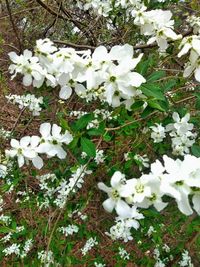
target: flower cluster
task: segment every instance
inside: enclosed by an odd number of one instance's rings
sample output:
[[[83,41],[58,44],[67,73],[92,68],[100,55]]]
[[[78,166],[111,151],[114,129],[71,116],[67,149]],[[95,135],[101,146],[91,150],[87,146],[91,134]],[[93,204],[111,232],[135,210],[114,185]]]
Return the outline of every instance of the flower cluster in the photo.
[[[5,130],[4,128],[0,128],[0,138],[1,138],[5,139],[10,138],[11,134],[11,131]]]
[[[97,267],[106,267],[106,265],[102,263],[94,262],[94,266]]]
[[[32,239],[28,239],[25,243],[23,247],[20,244],[14,243],[11,245],[7,247],[2,251],[5,255],[6,256],[10,256],[8,255],[14,254],[21,257],[22,258],[26,257],[28,253],[32,248],[33,244],[33,240]],[[6,242],[10,240],[11,236],[11,233],[8,233],[6,237],[7,237],[7,239],[5,238],[0,240]]]
[[[46,80],[46,84],[52,87],[59,85],[61,88],[59,95],[61,99],[68,99],[71,95],[73,89],[81,98],[85,98],[88,101],[99,99],[100,101],[105,102],[114,107],[117,107],[124,103],[128,110],[134,102],[135,98],[143,97],[141,90],[137,89],[142,83],[146,82],[143,76],[138,73],[133,71],[142,58],[142,53],[137,58],[133,58],[133,47],[127,44],[121,46],[117,45],[111,48],[110,52],[107,51],[106,47],[102,46],[97,47],[92,55],[90,50],[78,51],[72,48],[56,48],[52,42],[48,39],[36,41],[35,54],[33,57],[31,51],[25,50],[23,55],[18,56],[15,52],[8,53],[13,63],[10,67],[10,71],[13,75],[12,78],[16,76],[17,73],[24,75],[23,81],[24,85],[28,85],[33,84],[33,86],[40,87]]]
[[[76,171],[74,171],[69,181],[67,181],[64,179],[63,179],[55,190],[57,197],[54,201],[54,202],[58,207],[62,208],[64,207],[70,193],[72,192],[76,192],[77,190],[77,189],[81,188],[84,181],[83,179],[85,175],[91,174],[93,172],[91,171],[86,169],[86,166],[79,166]]]
[[[126,180],[124,175],[119,171],[115,172],[111,179],[111,187],[106,186],[103,182],[98,184],[99,189],[100,189],[107,193],[109,198],[103,202],[103,206],[106,211],[111,212],[115,209],[115,210],[118,215],[117,225],[111,228],[110,236],[114,239],[117,237],[119,238],[127,232],[123,229],[126,229],[125,220],[129,223],[129,228],[134,227],[136,230],[139,226],[137,220],[143,218],[143,216],[137,212],[136,207],[143,208],[148,208],[152,205],[159,211],[163,210],[167,205],[169,203],[163,202],[164,195],[170,196],[176,200],[179,210],[186,215],[191,215],[193,211],[190,204],[189,196],[191,195],[194,210],[200,215],[199,202],[200,204],[200,159],[190,155],[186,155],[183,161],[170,158],[165,155],[163,158],[164,165],[158,160],[151,165],[151,172],[148,174],[144,174],[138,179],[134,178]],[[126,239],[131,239],[127,237]]]
[[[124,217],[120,216],[116,217],[115,222],[117,223],[111,227],[109,232],[106,232],[107,235],[111,237],[112,240],[122,240],[125,242],[129,242],[127,241],[133,240],[131,229],[133,228],[137,230],[139,227],[138,219],[139,220],[144,218],[142,214],[141,214],[137,211],[136,207],[133,207],[131,208],[129,217],[125,216]]]
[[[187,267],[185,266],[189,267],[193,267],[194,265],[192,263],[191,258],[188,251],[186,250],[184,250],[183,254],[182,252],[182,257],[180,261],[179,260],[179,265],[182,267]]]
[[[35,95],[30,94],[19,96],[21,95],[14,95],[11,94],[6,96],[6,97],[8,100],[8,101],[13,103],[14,105],[15,103],[19,104],[19,108],[22,109],[27,108],[32,112],[33,116],[38,116],[40,115],[40,111],[42,110],[41,106],[43,103],[43,97],[38,97],[40,98],[35,97]]]
[[[200,34],[200,17],[199,17],[192,15],[193,16],[189,16],[187,19],[187,20],[193,29],[194,34]]]
[[[98,244],[98,240],[97,242],[96,237],[93,238],[92,236],[91,238],[89,238],[86,242],[84,246],[81,250],[83,256],[85,256],[88,252],[90,250],[96,245]]]
[[[62,227],[58,228],[58,231],[64,234],[66,237],[70,235],[73,235],[73,233],[77,233],[79,231],[79,227],[75,225],[69,225],[66,227]]]
[[[41,263],[45,264],[45,267],[48,267],[52,265],[53,264],[55,264],[53,252],[50,250],[49,249],[48,254],[46,251],[42,250],[43,251],[38,252],[38,258],[41,262]]]
[[[97,128],[99,127],[101,121],[106,120],[111,121],[109,120],[115,119],[113,120],[117,119],[117,115],[113,116],[112,117],[113,112],[111,110],[111,112],[105,109],[96,109],[93,111],[94,119],[89,122],[86,128],[86,129]],[[80,110],[81,111],[71,111],[69,115],[72,116],[77,117],[78,119],[87,114],[89,114],[88,112]]]
[[[65,159],[67,154],[61,145],[65,144],[69,144],[73,138],[71,134],[67,130],[63,135],[61,132],[62,128],[55,124],[51,127],[51,123],[44,123],[40,125],[40,132],[41,136],[26,136],[22,137],[19,141],[15,139],[11,139],[11,149],[6,151],[6,155],[12,158],[17,156],[19,167],[22,167],[26,160],[27,164],[30,160],[36,168],[41,169],[43,165],[43,161],[39,154],[44,153],[50,158],[56,156],[60,159]]]
[[[129,260],[130,256],[130,255],[124,248],[120,247],[118,248],[119,252],[119,256],[124,260]]]
[[[7,166],[3,164],[0,164],[0,178],[5,178],[5,177],[7,174]]]
[[[153,266],[156,267],[163,267],[168,266],[166,265],[170,263],[169,262],[173,260],[173,255],[170,254],[171,249],[170,248],[167,244],[163,244],[161,248],[158,244],[156,247],[153,252],[153,256],[156,261],[155,265]],[[164,257],[162,256],[161,255],[161,251],[164,255]]]
[[[152,128],[151,137],[154,141],[154,143],[159,143],[163,141],[163,140],[166,136],[165,129],[162,125],[163,124],[160,124],[156,123],[155,125],[150,127],[151,130]]]
[[[152,131],[151,136],[155,143],[159,143],[163,141],[163,140],[166,136],[166,134],[168,131],[171,138],[172,144],[172,153],[175,155],[182,155],[189,154],[189,148],[195,143],[195,139],[197,135],[197,134],[192,132],[194,125],[191,123],[189,123],[190,118],[190,114],[188,113],[183,117],[181,119],[177,112],[174,112],[172,116],[174,123],[167,124],[165,128],[160,124],[156,124],[155,126],[151,126]]]
[[[143,6],[142,1],[143,0],[130,0],[126,1],[122,0],[117,0],[113,2],[112,0],[103,0],[105,1],[97,0],[87,0],[85,4],[84,4],[80,1],[78,1],[78,7],[84,10],[94,10],[94,12],[101,16],[108,17],[114,8],[115,9],[119,8],[120,10],[125,8],[127,16],[129,16],[130,12],[134,9],[139,9]]]
[[[134,154],[134,159],[137,164],[139,167],[140,172],[143,168],[148,168],[149,166],[149,159],[146,154],[142,156],[138,154],[136,154],[135,156]]]
[[[146,6],[142,6],[144,7],[137,11],[133,11],[132,14],[135,18],[134,20],[134,24],[140,27],[141,34],[152,37],[148,40],[147,44],[151,44],[155,42],[157,43],[161,52],[165,52],[169,45],[167,41],[181,39],[182,37],[181,35],[177,35],[174,31],[174,22],[172,19],[171,21],[172,15],[171,11],[167,10],[155,9],[157,10],[146,11]]]

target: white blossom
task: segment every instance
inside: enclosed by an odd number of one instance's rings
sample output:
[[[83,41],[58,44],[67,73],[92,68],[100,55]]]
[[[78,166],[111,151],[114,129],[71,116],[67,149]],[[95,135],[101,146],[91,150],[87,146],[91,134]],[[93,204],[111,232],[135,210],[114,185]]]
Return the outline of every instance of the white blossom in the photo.
[[[83,248],[81,248],[82,255],[85,256],[94,246],[98,244],[98,243],[95,236],[94,238],[92,237],[88,239],[85,244]]]

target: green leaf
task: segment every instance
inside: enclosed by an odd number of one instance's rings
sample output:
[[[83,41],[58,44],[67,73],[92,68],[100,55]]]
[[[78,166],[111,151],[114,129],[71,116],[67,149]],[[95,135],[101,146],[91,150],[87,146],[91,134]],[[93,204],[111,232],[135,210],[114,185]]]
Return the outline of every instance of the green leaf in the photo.
[[[81,137],[81,145],[82,149],[86,154],[87,152],[87,155],[91,157],[95,157],[96,153],[96,148],[93,142],[88,139],[84,137]]]
[[[153,100],[149,100],[147,101],[149,106],[152,108],[157,109],[161,111],[167,111],[168,107],[168,103],[165,101],[166,102],[162,101]]]
[[[60,119],[60,124],[62,128],[62,129],[66,130],[70,130],[70,128],[67,121],[65,119],[61,118]]]
[[[198,145],[193,145],[191,148],[192,154],[197,157],[200,157],[200,146]]]
[[[98,136],[103,134],[104,132],[104,130],[97,128],[99,129],[92,129],[87,132],[89,134],[87,135],[94,136]]]
[[[166,72],[162,70],[160,71],[156,71],[152,73],[152,74],[147,77],[147,82],[152,82],[160,79],[161,78],[166,76]]]
[[[162,100],[164,101],[166,100],[164,95],[160,87],[156,84],[145,84],[141,86],[140,87],[140,88],[145,95],[149,97],[152,97],[158,100]]]
[[[78,145],[79,137],[77,136],[73,138],[72,142],[68,145],[70,149],[75,149]]]
[[[136,68],[137,72],[138,72],[142,75],[145,75],[147,72],[149,68],[153,63],[153,58],[151,58],[153,57],[149,58],[146,60],[142,61],[138,64]]]
[[[166,92],[172,89],[177,83],[178,82],[177,79],[172,79],[167,82],[163,84],[162,88],[164,92]]]
[[[154,110],[154,109],[149,106],[147,106],[144,110],[141,115],[142,118],[145,118],[151,114]]]
[[[11,232],[11,229],[5,226],[1,226],[0,229],[0,233],[7,233]]]
[[[75,131],[78,131],[84,128],[88,125],[89,122],[93,120],[94,116],[93,114],[87,114],[85,115],[84,115],[77,121],[72,125],[72,129]]]
[[[136,102],[131,105],[131,109],[133,110],[137,110],[141,108],[143,105],[144,103],[145,102],[140,100]]]

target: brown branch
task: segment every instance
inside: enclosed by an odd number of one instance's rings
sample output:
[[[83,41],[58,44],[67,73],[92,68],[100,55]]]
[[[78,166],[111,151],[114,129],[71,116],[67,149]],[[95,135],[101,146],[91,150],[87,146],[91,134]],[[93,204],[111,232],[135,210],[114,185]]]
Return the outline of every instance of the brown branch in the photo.
[[[19,15],[17,14],[25,13],[32,10],[40,8],[39,6],[35,7],[32,7],[25,9],[15,12],[12,13],[12,16]],[[10,16],[8,15],[3,15],[5,16],[1,16],[0,19],[1,20],[5,19]]]
[[[36,0],[36,2],[40,5],[45,9],[47,10],[45,11],[47,11],[54,16],[55,16],[64,20],[68,19],[66,18],[60,14],[56,12],[52,9],[46,4],[41,0]]]
[[[68,45],[67,46],[79,49],[88,49],[95,50],[96,47],[95,46],[85,45],[74,44],[66,41],[55,40],[54,42],[58,44],[64,45]],[[155,43],[148,45],[149,44],[138,45],[132,47],[136,50],[139,49],[146,49],[153,48],[158,46],[157,43]],[[190,30],[182,34],[183,37],[185,37],[192,33],[192,30]],[[168,43],[173,43],[174,41],[172,40]],[[106,46],[106,43],[105,44]]]
[[[9,3],[9,1],[7,0],[5,0],[7,9],[8,11],[9,16],[11,24],[17,40],[18,42],[20,52],[22,52],[22,46],[21,41],[18,34],[18,28],[17,30],[16,25],[13,19],[11,9]]]
[[[57,40],[52,41],[57,44],[65,45],[73,48],[82,49],[88,49],[95,50],[96,47],[88,45],[81,44],[79,45],[80,44],[75,44],[70,42]]]

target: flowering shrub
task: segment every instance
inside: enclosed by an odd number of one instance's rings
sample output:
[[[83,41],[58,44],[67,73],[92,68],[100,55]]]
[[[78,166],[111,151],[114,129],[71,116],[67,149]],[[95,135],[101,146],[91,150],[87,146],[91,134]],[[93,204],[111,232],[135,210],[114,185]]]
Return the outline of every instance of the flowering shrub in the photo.
[[[127,266],[128,262],[141,266],[197,266],[200,261],[198,250],[199,246],[200,200],[200,141],[199,136],[200,118],[199,114],[200,102],[200,19],[195,11],[195,1],[161,0],[127,0],[105,1],[96,0],[58,1],[54,11],[54,2],[37,0],[37,8],[45,8],[48,13],[55,17],[53,23],[45,31],[44,38],[34,38],[36,43],[32,46],[27,43],[21,53],[9,52],[9,79],[22,83],[24,93],[4,92],[6,104],[12,109],[16,103],[21,110],[11,128],[0,124],[0,141],[2,145],[0,152],[0,175],[1,181],[0,214],[0,259],[8,265],[21,263],[25,266]],[[26,29],[31,30],[28,17],[24,17],[17,27]],[[64,33],[61,29],[65,27],[59,19],[67,21],[70,33]],[[15,30],[8,2],[7,7],[14,31]],[[70,42],[58,41],[67,35]],[[47,34],[52,27],[55,32]],[[20,37],[16,35],[21,49]],[[182,8],[189,11],[182,14]],[[92,35],[93,29],[99,31]],[[111,250],[116,256],[110,256]]]

